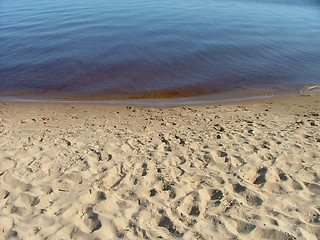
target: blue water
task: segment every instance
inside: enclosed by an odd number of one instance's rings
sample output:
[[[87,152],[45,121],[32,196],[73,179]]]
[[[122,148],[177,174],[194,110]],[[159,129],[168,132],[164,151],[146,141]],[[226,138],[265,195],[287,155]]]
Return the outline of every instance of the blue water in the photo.
[[[278,92],[297,91],[305,86],[320,85],[320,2],[316,0],[200,0],[112,0],[82,0],[76,1],[54,0],[0,0],[0,96],[32,96],[38,98],[66,98],[70,97],[109,98],[120,96],[143,95],[160,92],[163,96],[178,95],[200,95],[242,90],[260,92]]]

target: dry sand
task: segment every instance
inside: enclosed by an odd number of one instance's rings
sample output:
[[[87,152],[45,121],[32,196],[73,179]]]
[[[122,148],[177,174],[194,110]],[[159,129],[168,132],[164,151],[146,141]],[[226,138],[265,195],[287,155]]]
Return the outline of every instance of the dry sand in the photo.
[[[89,104],[12,103],[0,103],[0,239],[154,239],[158,238],[209,239],[320,239],[320,94],[312,94],[301,96],[286,96],[272,99],[222,105],[213,105],[170,108],[151,108]]]

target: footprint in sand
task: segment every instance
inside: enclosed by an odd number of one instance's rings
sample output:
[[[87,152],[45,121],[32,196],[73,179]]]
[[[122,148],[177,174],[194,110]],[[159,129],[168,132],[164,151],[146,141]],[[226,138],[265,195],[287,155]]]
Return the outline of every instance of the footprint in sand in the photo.
[[[148,165],[145,163],[142,164],[143,171],[141,176],[146,176],[147,175],[147,171]]]
[[[160,220],[158,224],[159,227],[162,227],[168,230],[174,237],[178,237],[179,238],[183,236],[185,234],[180,232],[176,229],[176,228],[173,223],[170,219],[169,217],[165,216],[163,216]]]
[[[289,234],[276,229],[270,229],[258,227],[255,230],[255,234],[257,237],[258,235],[260,239],[286,239],[291,240],[296,239],[296,238]]]
[[[150,197],[152,197],[156,195],[157,194],[157,190],[155,189],[151,189],[150,192]]]
[[[160,134],[159,135],[161,142],[163,142],[165,144],[165,148],[163,149],[167,152],[171,152],[172,151],[170,143],[164,136],[162,133]]]
[[[40,201],[41,200],[37,197],[35,197],[31,195],[28,193],[21,193],[18,197],[15,203],[19,206],[33,206],[31,207],[38,205]]]
[[[241,185],[241,184],[238,183],[233,185],[233,189],[236,193],[240,193],[245,192],[247,188],[246,187]]]
[[[200,210],[198,206],[197,205],[193,205],[190,211],[189,215],[196,217],[198,217],[200,214]]]
[[[29,212],[27,208],[15,206],[12,206],[10,212],[11,214],[15,214],[21,217],[23,217],[27,215],[28,215]]]
[[[82,176],[78,173],[74,173],[72,174],[65,174],[65,177],[73,183],[76,184],[82,184],[83,180]]]
[[[5,189],[0,189],[0,199],[6,199],[9,195],[10,193]]]
[[[90,208],[87,208],[86,213],[83,218],[83,222],[85,227],[87,231],[91,233],[96,231],[100,229],[102,226],[100,219],[99,221],[99,216],[93,211],[92,207],[88,207]]]
[[[259,176],[256,179],[256,180],[252,183],[257,185],[261,184],[265,184],[266,182],[266,174],[268,169],[265,167],[261,167],[263,168],[259,168],[257,172]]]
[[[228,218],[224,221],[224,223],[227,229],[231,232],[237,232],[237,235],[249,235],[256,227],[256,225],[252,224],[247,221],[246,220],[237,218],[237,216],[232,217]]]
[[[25,183],[12,176],[8,176],[10,175],[6,176],[5,177],[4,181],[14,189],[17,191],[21,192],[25,192],[31,189],[32,185],[30,184]]]
[[[240,185],[242,184],[237,183],[233,185],[233,190],[237,193],[245,197],[246,200],[249,205],[252,206],[257,207],[262,205],[263,204],[263,200],[257,195],[252,191],[248,189],[247,188],[247,187]]]
[[[310,192],[314,193],[315,194],[320,194],[320,184],[314,183],[312,183],[304,182],[304,184]]]
[[[263,204],[263,200],[258,196],[252,193],[248,193],[250,194],[246,195],[246,200],[249,205],[256,207],[261,206]]]
[[[211,196],[211,200],[217,201],[221,201],[224,196],[223,192],[222,191],[217,189],[213,189],[212,192]]]
[[[169,195],[170,199],[174,199],[176,196],[176,192],[173,186],[174,186],[174,183],[164,183],[162,190],[165,191],[169,191]]]
[[[250,234],[256,227],[256,225],[252,224],[249,223],[243,220],[238,219],[236,220],[237,226],[237,228],[236,229],[238,233],[246,235]]]
[[[288,179],[287,175],[283,172],[281,171],[280,170],[279,174],[278,174],[281,181],[287,181]]]

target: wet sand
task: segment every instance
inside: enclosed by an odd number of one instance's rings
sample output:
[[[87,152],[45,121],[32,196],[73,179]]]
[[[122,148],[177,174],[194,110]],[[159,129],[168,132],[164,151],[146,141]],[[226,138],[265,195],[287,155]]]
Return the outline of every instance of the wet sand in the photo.
[[[157,238],[206,239],[320,239],[320,93],[311,93],[233,103],[159,108],[123,105],[87,104],[30,103],[0,102],[0,239],[153,239]]]

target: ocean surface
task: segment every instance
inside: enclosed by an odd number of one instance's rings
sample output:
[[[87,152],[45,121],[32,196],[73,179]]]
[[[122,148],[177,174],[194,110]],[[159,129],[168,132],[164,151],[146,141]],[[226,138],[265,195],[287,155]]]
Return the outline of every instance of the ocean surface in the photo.
[[[298,91],[307,86],[320,85],[320,1],[316,0],[161,0],[68,0],[0,0],[0,97],[13,96],[40,99],[88,99],[146,98],[196,96],[227,93],[237,91],[258,94],[272,92],[282,93]]]

